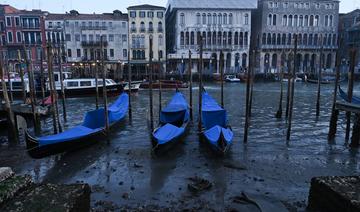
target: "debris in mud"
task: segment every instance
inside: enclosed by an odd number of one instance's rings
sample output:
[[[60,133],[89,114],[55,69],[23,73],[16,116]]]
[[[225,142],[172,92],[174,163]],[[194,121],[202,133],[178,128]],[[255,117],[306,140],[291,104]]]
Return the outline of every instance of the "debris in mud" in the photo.
[[[255,206],[261,211],[262,211],[259,205],[255,201],[250,199],[243,191],[240,196],[237,196],[233,198],[233,202],[235,203],[242,204],[251,204]]]
[[[189,178],[188,179],[193,182],[188,184],[188,188],[190,191],[195,193],[200,192],[205,190],[209,190],[212,186],[212,184],[211,182],[207,180],[196,176],[197,177],[193,177]]]
[[[136,168],[142,168],[143,166],[139,164],[135,163],[134,164],[133,166]]]
[[[238,170],[246,170],[248,169],[244,166],[240,165],[233,164],[235,163],[226,162],[225,164],[224,162],[224,167]]]

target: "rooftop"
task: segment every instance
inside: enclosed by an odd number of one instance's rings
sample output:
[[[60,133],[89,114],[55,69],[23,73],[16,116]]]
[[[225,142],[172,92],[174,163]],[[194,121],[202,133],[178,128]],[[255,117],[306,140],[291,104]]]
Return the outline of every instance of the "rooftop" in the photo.
[[[167,7],[171,9],[224,9],[256,9],[257,7],[257,0],[240,0],[242,1],[236,0],[185,0],[169,0]]]
[[[164,10],[167,8],[160,6],[146,4],[142,4],[144,5],[137,5],[131,6],[126,9],[130,10]]]
[[[123,14],[121,11],[117,10],[113,11],[113,13],[109,13],[97,14],[96,13],[90,14],[83,14],[79,13],[75,10],[73,10],[68,13],[64,14],[56,14],[52,13],[47,16],[46,19],[49,20],[127,20],[128,16],[127,14]]]

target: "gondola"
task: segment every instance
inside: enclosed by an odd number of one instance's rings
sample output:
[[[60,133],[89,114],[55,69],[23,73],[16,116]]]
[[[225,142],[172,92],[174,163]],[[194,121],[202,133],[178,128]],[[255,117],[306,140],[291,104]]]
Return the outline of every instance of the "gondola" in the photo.
[[[346,101],[349,102],[348,94],[344,91],[342,90],[340,86],[339,87],[339,93],[341,98]],[[356,104],[360,104],[360,97],[353,96],[351,102],[351,103]]]
[[[202,121],[203,129],[201,134],[202,140],[206,141],[210,145],[211,149],[215,151],[218,154],[223,155],[229,150],[232,143],[233,137],[233,133],[231,128],[232,127],[228,125],[227,114],[226,110],[219,106],[217,102],[205,91],[202,94]]]
[[[160,154],[165,152],[171,148],[175,144],[181,140],[181,139],[186,133],[189,122],[189,118],[190,116],[188,103],[182,93],[177,90],[175,94],[172,98],[168,105],[161,111],[160,116],[160,122],[159,127],[154,130],[152,134],[153,149],[152,149],[155,154]]]
[[[63,132],[55,135],[51,135],[42,137],[35,137],[31,136],[27,130],[26,132],[26,140],[27,150],[30,156],[34,158],[42,158],[50,155],[72,150],[81,147],[95,143],[95,142],[105,134],[105,128],[104,109],[102,108],[100,109],[91,111],[86,113],[84,120],[82,124],[74,127]],[[122,120],[123,120],[127,113],[128,107],[128,94],[122,93],[114,103],[108,107],[108,116],[109,124],[110,128],[111,128]]]

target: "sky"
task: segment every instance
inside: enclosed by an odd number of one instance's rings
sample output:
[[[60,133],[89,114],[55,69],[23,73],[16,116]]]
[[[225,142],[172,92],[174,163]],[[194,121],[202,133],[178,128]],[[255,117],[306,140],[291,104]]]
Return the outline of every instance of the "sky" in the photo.
[[[82,13],[98,13],[111,12],[116,9],[126,12],[126,8],[129,6],[141,4],[150,4],[162,6],[166,6],[167,0],[99,0],[36,0],[0,0],[0,4],[9,4],[19,9],[40,9],[51,12],[56,13],[63,13],[72,9],[74,9]],[[360,0],[340,0],[340,13],[346,13],[358,8],[360,9]]]

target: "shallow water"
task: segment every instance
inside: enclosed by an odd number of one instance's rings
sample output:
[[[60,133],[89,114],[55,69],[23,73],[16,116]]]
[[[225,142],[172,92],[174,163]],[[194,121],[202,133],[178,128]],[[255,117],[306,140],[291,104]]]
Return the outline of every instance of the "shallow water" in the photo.
[[[344,142],[344,113],[340,115],[337,137],[334,142],[328,144],[327,137],[331,108],[333,85],[322,85],[321,106],[320,118],[315,118],[316,91],[317,85],[301,83],[296,84],[291,142],[286,142],[287,123],[284,118],[280,120],[274,118],[279,102],[279,83],[257,83],[254,88],[254,96],[248,144],[243,143],[245,100],[246,84],[225,84],[225,104],[235,136],[232,148],[228,155],[223,158],[214,156],[207,146],[199,143],[196,120],[197,116],[198,87],[194,88],[194,123],[183,143],[162,157],[152,157],[149,130],[147,123],[149,99],[147,90],[142,90],[132,96],[133,110],[133,121],[127,120],[112,132],[110,144],[104,140],[85,149],[39,160],[32,159],[26,155],[24,144],[9,149],[5,143],[0,148],[0,166],[11,166],[18,174],[29,174],[38,182],[65,183],[85,182],[93,186],[92,203],[102,200],[112,201],[118,205],[133,205],[156,204],[168,207],[185,201],[189,205],[196,205],[206,201],[214,210],[224,210],[232,197],[239,195],[241,191],[281,201],[303,209],[306,203],[311,178],[315,176],[332,175],[358,175],[360,171],[358,150],[350,150]],[[81,122],[85,112],[95,108],[95,98],[86,98],[82,99],[67,99],[68,123],[64,126],[68,128]],[[199,176],[209,180],[213,183],[212,189],[200,195],[196,198],[192,198],[187,189],[188,177]],[[205,89],[220,102],[220,84],[208,83]],[[154,91],[154,104],[155,126],[158,118],[158,91]],[[163,91],[163,106],[170,99],[174,90]],[[51,133],[52,120],[48,119],[43,124],[45,134]],[[246,170],[229,168],[229,164],[241,166]],[[286,88],[284,83],[284,97],[283,108],[285,108]],[[355,94],[359,95],[360,87],[356,86]],[[188,98],[188,90],[182,90]],[[126,192],[129,198],[121,198]]]

